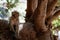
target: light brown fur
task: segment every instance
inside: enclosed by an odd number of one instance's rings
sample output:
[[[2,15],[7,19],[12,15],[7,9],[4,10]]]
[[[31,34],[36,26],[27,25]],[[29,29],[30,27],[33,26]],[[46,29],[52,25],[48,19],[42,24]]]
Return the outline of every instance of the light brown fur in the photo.
[[[10,22],[9,23],[10,23],[10,29],[11,31],[15,32],[15,36],[18,37],[18,31],[20,30],[18,29],[19,28],[19,13],[15,11],[14,12],[12,12],[12,16],[10,17]],[[14,27],[17,27],[14,29]],[[15,25],[15,26],[14,26]],[[16,29],[16,30],[15,30]]]

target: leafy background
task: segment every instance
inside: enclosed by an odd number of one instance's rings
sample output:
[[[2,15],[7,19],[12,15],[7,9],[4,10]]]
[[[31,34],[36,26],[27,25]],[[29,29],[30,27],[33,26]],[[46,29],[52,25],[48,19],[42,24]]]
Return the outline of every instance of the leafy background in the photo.
[[[27,3],[26,0],[5,0],[6,1],[4,2],[4,0],[3,0],[2,1],[7,4],[6,6],[8,11],[6,11],[8,12],[3,14],[7,15],[9,18],[11,16],[11,12],[15,10],[16,11],[18,11],[20,15],[19,19],[21,23],[24,23],[25,22],[25,18],[24,18],[26,13],[25,8],[26,10],[27,5],[26,7]],[[1,4],[1,0],[0,0],[0,5],[2,5],[4,4]],[[4,13],[0,13],[1,16],[1,14],[4,15],[2,14]],[[8,17],[7,20],[9,20]],[[1,7],[2,6],[0,6],[0,7]],[[3,7],[4,7],[5,6],[3,6]]]
[[[58,6],[60,6],[60,0],[58,0],[57,5]]]

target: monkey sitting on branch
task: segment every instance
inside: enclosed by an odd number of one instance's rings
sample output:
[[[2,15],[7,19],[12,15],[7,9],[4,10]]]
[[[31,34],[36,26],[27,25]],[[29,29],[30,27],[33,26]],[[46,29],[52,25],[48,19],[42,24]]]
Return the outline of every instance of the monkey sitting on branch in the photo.
[[[9,23],[10,27],[10,32],[11,30],[14,34],[13,35],[18,38],[19,34],[19,13],[17,11],[13,11],[12,13],[12,17],[11,15]]]

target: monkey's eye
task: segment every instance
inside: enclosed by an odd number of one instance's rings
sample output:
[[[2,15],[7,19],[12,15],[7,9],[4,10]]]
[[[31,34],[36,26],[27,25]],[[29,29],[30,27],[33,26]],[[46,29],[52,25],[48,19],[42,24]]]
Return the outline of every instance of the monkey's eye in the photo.
[[[15,18],[15,15],[11,15],[14,16]]]

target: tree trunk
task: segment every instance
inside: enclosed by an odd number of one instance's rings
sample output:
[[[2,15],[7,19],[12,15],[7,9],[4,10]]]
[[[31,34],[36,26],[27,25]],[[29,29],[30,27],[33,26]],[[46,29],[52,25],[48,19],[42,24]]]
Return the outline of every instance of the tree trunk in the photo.
[[[52,32],[51,32],[51,27],[52,25],[51,25],[51,22],[48,21],[51,19],[50,17],[52,16],[52,17],[54,17],[55,13],[54,13],[55,11],[56,2],[57,2],[57,0],[27,0],[27,13],[26,13],[26,23],[23,25],[23,29],[20,31],[20,38],[21,40],[53,40]],[[30,17],[32,19],[32,23],[30,19]],[[59,12],[60,13],[60,12]],[[57,15],[58,15],[58,14]],[[49,19],[49,20],[48,19]],[[49,23],[48,23],[49,22]]]
[[[46,31],[47,29],[47,28],[45,24],[46,12],[48,0],[38,0],[38,6],[34,13],[33,17],[34,19],[34,23],[37,31],[41,31],[39,30]]]
[[[38,40],[48,40],[46,39],[51,40],[52,40],[51,33],[50,29],[49,28],[45,23],[46,19],[47,7],[48,0],[38,0],[38,6],[35,12],[34,13],[33,17],[34,19],[34,24],[35,28],[37,31],[37,36]]]
[[[8,21],[4,20],[0,20],[0,40],[10,40],[11,37],[9,28],[8,25],[9,27]]]
[[[38,0],[27,0],[27,4],[26,15],[26,22],[29,21],[30,17],[34,14],[33,13],[37,7],[37,4]]]
[[[47,14],[46,18],[48,18],[52,16],[53,15],[55,14],[53,13],[55,9],[57,2],[57,0],[48,0],[47,10]]]

